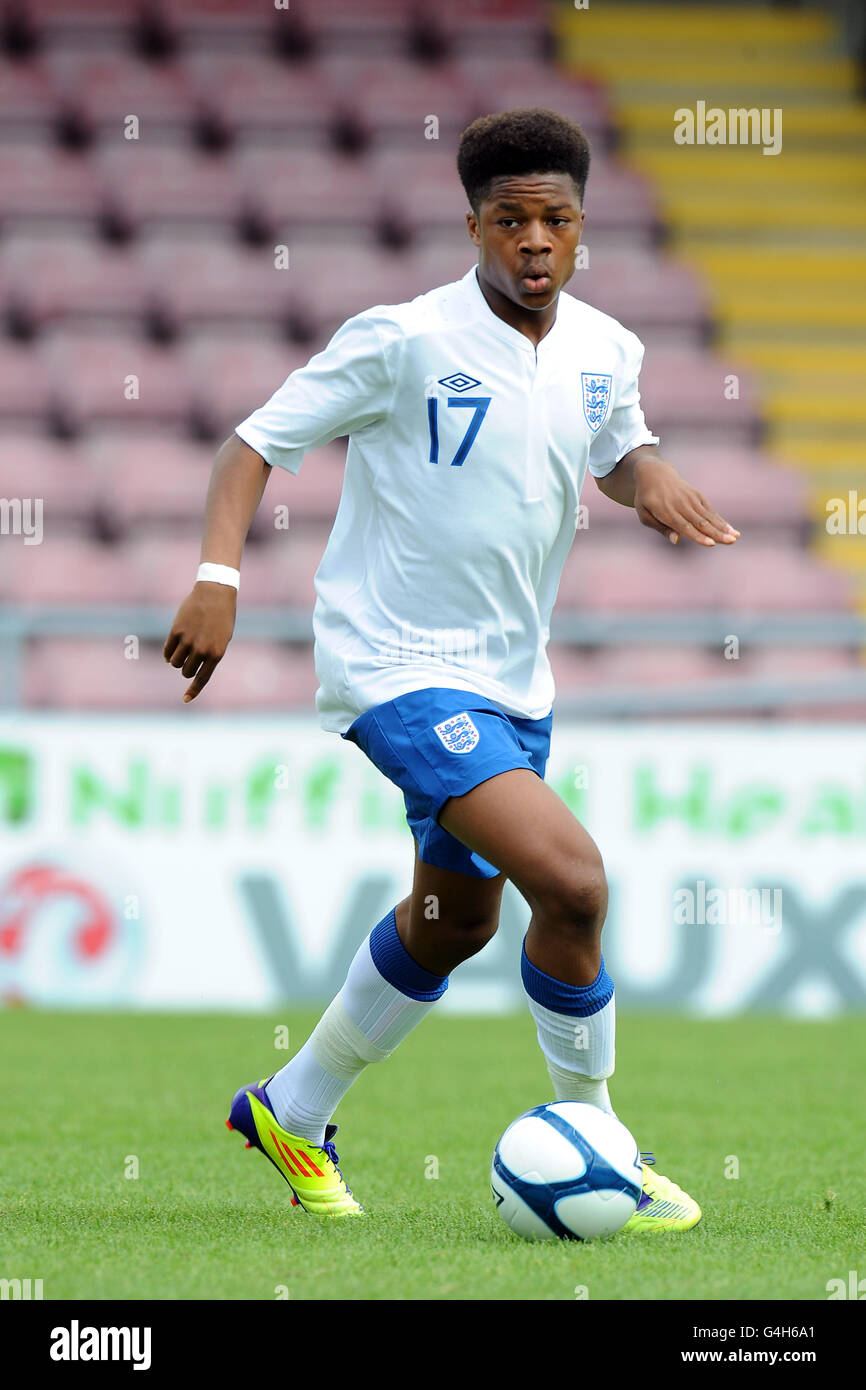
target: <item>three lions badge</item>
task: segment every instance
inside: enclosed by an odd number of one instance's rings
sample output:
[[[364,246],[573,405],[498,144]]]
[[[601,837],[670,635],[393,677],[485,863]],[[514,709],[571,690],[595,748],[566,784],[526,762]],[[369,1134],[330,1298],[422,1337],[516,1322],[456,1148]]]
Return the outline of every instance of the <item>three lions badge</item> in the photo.
[[[467,712],[462,712],[432,727],[446,749],[450,752],[458,754],[470,753],[477,745],[480,737],[479,732]]]
[[[607,415],[611,397],[612,385],[612,375],[606,374],[581,372],[582,399],[584,414],[590,429],[594,435],[600,430]]]

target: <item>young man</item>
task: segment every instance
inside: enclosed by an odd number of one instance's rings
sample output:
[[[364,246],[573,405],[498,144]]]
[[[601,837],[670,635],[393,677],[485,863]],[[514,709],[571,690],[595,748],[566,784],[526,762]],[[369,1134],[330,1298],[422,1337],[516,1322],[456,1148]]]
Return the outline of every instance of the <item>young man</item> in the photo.
[[[399,305],[377,306],[346,321],[327,345],[243,422],[218,453],[207,500],[201,571],[166,640],[164,657],[192,681],[183,700],[199,695],[231,640],[242,546],[273,465],[297,472],[305,452],[346,433],[350,437],[341,502],[317,577],[314,621],[318,711],[323,727],[353,741],[402,790],[415,843],[414,889],[365,937],[344,984],[298,1055],[270,1079],[238,1089],[227,1122],[274,1163],[306,1211],[337,1217],[361,1212],[338,1167],[331,1118],[341,1098],[367,1065],[385,1059],[442,997],[451,971],[495,934],[504,883],[511,878],[532,909],[522,955],[522,978],[556,1096],[612,1109],[606,1083],[614,1069],[614,996],[600,948],[608,894],[602,860],[592,838],[544,781],[554,688],[545,648],[560,573],[574,537],[579,493],[588,466],[601,490],[676,544],[681,536],[704,545],[731,544],[738,535],[658,453],[639,406],[640,341],[619,323],[562,291],[574,272],[590,153],[581,127],[549,110],[523,109],[478,119],[461,135],[457,167],[471,207],[466,226],[480,257],[463,278]],[[644,1165],[644,1193],[630,1227],[688,1229],[701,1218],[698,1203]]]

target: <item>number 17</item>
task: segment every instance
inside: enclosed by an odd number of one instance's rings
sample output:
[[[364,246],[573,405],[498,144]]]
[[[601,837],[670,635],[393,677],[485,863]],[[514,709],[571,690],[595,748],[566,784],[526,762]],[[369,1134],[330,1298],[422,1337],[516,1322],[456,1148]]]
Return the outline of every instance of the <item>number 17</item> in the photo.
[[[468,426],[465,434],[451,462],[451,466],[461,466],[472,446],[492,398],[470,397],[448,397],[447,402],[448,408],[474,408],[474,414]],[[430,437],[430,449],[429,462],[439,464],[438,411],[438,401],[435,396],[427,400]]]

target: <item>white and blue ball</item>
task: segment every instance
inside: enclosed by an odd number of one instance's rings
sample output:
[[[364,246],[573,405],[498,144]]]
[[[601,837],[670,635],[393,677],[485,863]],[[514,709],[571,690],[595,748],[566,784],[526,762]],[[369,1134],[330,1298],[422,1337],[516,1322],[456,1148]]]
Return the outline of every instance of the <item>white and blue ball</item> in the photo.
[[[495,1150],[491,1172],[493,1196],[502,1219],[517,1235],[534,1240],[554,1238],[585,1240],[610,1236],[622,1228],[636,1209],[642,1193],[642,1170],[637,1145],[631,1133],[616,1117],[590,1104],[562,1101],[536,1107],[517,1118],[503,1134]]]

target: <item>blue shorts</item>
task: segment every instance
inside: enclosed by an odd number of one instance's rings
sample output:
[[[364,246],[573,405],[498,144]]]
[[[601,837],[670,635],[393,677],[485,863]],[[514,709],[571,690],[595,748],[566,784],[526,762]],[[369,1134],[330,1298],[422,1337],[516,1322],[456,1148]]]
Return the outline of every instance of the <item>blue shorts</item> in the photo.
[[[408,823],[417,842],[421,861],[473,877],[492,878],[500,871],[442,828],[436,820],[446,800],[463,794],[494,775],[515,768],[529,768],[543,778],[548,758],[553,712],[540,720],[511,717],[485,697],[457,689],[434,687],[411,692],[374,707],[360,715],[341,737],[355,742],[381,771],[403,791]]]

